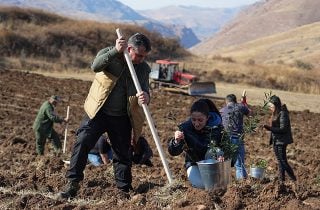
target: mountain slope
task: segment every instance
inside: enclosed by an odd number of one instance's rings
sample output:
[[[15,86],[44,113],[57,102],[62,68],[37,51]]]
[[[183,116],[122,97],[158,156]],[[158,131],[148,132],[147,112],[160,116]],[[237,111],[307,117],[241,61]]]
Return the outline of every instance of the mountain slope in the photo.
[[[196,36],[202,39],[206,38],[217,32],[224,24],[234,17],[234,15],[238,13],[241,8],[207,8],[192,6],[169,6],[158,9],[147,10],[137,11],[141,14],[164,23],[168,23],[178,25],[183,25],[187,27],[192,29]]]
[[[116,0],[72,0],[68,1],[62,0],[53,0],[55,1],[47,0],[1,0],[0,5],[17,6],[24,8],[34,8],[41,9],[59,14],[65,16],[80,19],[92,20],[106,22],[118,22],[132,24],[136,24],[143,26],[149,30],[153,30],[159,32],[166,37],[179,39],[181,44],[185,47],[188,48],[200,42],[200,41],[196,36],[191,29],[184,26],[165,24],[150,19],[141,15],[129,7]]]
[[[237,60],[241,60],[245,61],[250,59],[255,61],[259,63],[277,63],[294,64],[297,60],[301,61],[306,64],[313,64],[311,65],[318,68],[320,67],[320,63],[319,59],[320,55],[320,22],[316,22],[311,24],[305,25],[285,32],[270,36],[257,39],[253,41],[238,45],[220,49],[218,54],[224,57],[231,57]]]
[[[1,5],[10,5],[22,7],[38,8],[52,12],[62,15],[75,18],[96,20],[99,19],[103,21],[128,21],[147,20],[147,19],[129,7],[115,0],[71,0],[67,1],[63,0],[8,0],[1,0]]]
[[[163,38],[159,33],[151,32],[140,26],[117,23],[118,24],[96,22],[92,21],[76,20],[69,19],[64,17],[34,9],[24,9],[16,7],[0,7],[1,26],[0,35],[0,67],[30,69],[57,69],[61,70],[72,69],[83,69],[87,70],[92,59],[98,51],[107,46],[113,46],[116,39],[116,28],[121,28],[126,38],[138,31],[148,36],[152,43],[152,52],[147,58],[151,61],[165,57],[172,59],[189,55],[187,51],[181,47],[177,40],[173,39]]]
[[[318,12],[320,7],[320,0],[265,0],[254,4],[238,14],[238,16],[213,37],[200,43],[191,49],[192,52],[198,54],[206,54],[219,49],[220,48],[236,45],[256,39],[278,33],[287,31],[296,27],[320,21],[320,13]]]

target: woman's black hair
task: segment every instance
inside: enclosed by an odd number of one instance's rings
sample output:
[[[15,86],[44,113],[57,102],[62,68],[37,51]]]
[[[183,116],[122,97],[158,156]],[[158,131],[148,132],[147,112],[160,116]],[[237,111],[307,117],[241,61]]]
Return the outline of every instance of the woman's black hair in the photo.
[[[191,108],[190,113],[195,112],[195,111],[200,112],[206,115],[207,117],[209,114],[209,112],[214,112],[218,114],[221,118],[221,115],[215,104],[209,99],[200,99],[193,103],[193,104]]]
[[[197,101],[202,101],[206,103],[207,104],[209,108],[209,112],[212,112],[217,113],[221,118],[221,115],[218,109],[212,100],[208,99],[200,99]]]
[[[275,107],[275,109],[273,113],[272,112],[271,120],[275,120],[278,116],[278,114],[279,114],[281,110],[285,110],[288,111],[286,105],[282,105],[281,101],[279,97],[275,95],[274,95],[269,98],[269,102],[272,103]]]
[[[204,115],[208,116],[210,111],[210,109],[207,103],[204,101],[200,99],[200,100],[195,101],[192,105],[190,111],[190,113],[197,112],[203,113]]]
[[[281,107],[281,101],[279,97],[275,95],[274,95],[270,97],[269,102],[273,104],[278,112],[280,111]]]

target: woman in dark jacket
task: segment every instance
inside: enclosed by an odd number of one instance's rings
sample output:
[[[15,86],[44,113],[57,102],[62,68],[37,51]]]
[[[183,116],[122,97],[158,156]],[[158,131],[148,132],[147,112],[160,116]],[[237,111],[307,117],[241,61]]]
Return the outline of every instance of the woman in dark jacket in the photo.
[[[278,161],[279,173],[279,180],[282,185],[285,180],[285,172],[287,172],[292,181],[296,181],[296,178],[292,169],[288,163],[287,159],[286,150],[287,145],[293,143],[289,114],[289,112],[285,104],[282,105],[279,97],[274,95],[270,97],[268,106],[272,114],[270,122],[270,125],[264,125],[264,128],[269,131],[271,131],[270,144],[273,144],[273,148]]]
[[[217,146],[220,144],[223,126],[222,125],[222,120],[219,112],[215,106],[213,102],[207,99],[199,99],[198,101],[194,102],[191,108],[190,113],[190,119],[189,119],[178,126],[179,130],[175,131],[175,135],[169,140],[168,149],[169,153],[173,156],[179,155],[185,150],[185,166],[187,170],[188,178],[191,183],[194,187],[200,188],[204,188],[201,178],[199,170],[197,166],[197,162],[205,159],[206,154],[210,141],[214,141]],[[222,156],[223,152],[222,151],[216,156]]]

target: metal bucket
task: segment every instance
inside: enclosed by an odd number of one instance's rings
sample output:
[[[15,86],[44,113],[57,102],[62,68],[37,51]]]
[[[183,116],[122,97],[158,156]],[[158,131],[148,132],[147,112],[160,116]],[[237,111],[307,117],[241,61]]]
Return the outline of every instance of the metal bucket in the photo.
[[[250,176],[258,179],[263,179],[264,177],[265,170],[266,169],[262,168],[251,167],[250,170]]]
[[[231,181],[231,160],[229,160],[222,162],[216,162],[218,161],[211,159],[207,159],[209,160],[204,160],[197,162],[201,177],[206,190],[217,189],[222,189],[227,188],[227,186]]]

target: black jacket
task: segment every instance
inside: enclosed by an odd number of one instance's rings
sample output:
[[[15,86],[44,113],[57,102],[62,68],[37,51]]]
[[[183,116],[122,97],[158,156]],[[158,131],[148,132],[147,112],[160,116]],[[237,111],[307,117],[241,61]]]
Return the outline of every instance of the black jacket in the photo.
[[[192,165],[196,165],[196,162],[200,161],[205,159],[205,155],[208,149],[208,146],[211,140],[214,140],[217,146],[221,146],[220,145],[222,134],[223,127],[221,123],[221,118],[219,117],[218,123],[214,125],[211,121],[207,126],[200,131],[195,130],[190,120],[187,121],[178,126],[180,131],[184,132],[185,140],[177,144],[174,143],[174,137],[169,139],[168,147],[168,151],[170,155],[175,156],[180,155],[184,151],[186,152],[185,157],[185,167],[187,168]]]
[[[270,140],[270,144],[281,145],[289,144],[293,143],[293,139],[291,129],[290,119],[289,116],[289,112],[286,106],[287,105],[283,105],[282,104],[281,109],[276,119],[273,119],[272,123]]]

